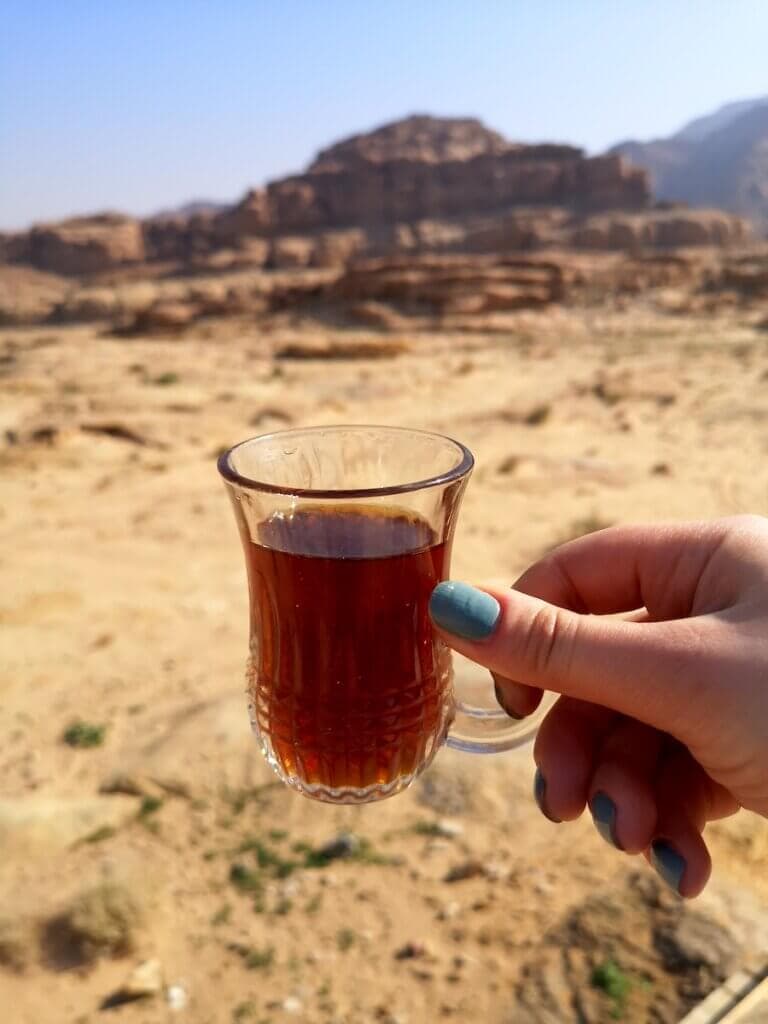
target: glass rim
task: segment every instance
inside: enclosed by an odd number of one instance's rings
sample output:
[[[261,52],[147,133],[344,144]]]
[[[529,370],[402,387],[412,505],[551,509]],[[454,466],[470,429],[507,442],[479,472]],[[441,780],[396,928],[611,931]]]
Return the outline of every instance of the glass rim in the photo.
[[[377,424],[330,424],[273,431],[242,440],[219,455],[217,461],[217,469],[225,481],[235,486],[249,490],[302,498],[334,498],[341,499],[375,497],[401,494],[449,484],[466,476],[474,467],[474,456],[467,446],[452,437],[435,432],[406,427],[389,426]],[[454,446],[459,460],[452,468],[434,476],[418,480],[383,486],[358,488],[301,488],[269,483],[239,474],[232,464],[231,457],[235,452],[247,445],[275,438],[301,434],[319,434],[324,432],[359,431],[363,430],[412,435],[448,442]]]

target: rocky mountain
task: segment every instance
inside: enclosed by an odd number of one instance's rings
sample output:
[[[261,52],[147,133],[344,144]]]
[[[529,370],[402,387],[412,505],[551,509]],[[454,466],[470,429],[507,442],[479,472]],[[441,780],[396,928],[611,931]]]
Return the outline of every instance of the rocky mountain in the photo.
[[[304,174],[284,178],[246,196],[230,215],[231,229],[262,233],[281,231],[303,232],[320,228],[363,227],[439,217],[454,217],[528,204],[553,204],[581,210],[643,208],[649,200],[647,176],[615,155],[589,158],[578,148],[559,144],[525,145],[510,143],[475,119],[451,119],[417,115],[342,141],[320,153]]]
[[[200,199],[193,200],[176,207],[159,211],[147,219],[156,221],[163,220],[186,219],[198,215],[215,215],[229,208],[233,204],[211,200]]]
[[[117,270],[131,264],[179,265],[205,272],[220,272],[245,266],[278,269],[342,266],[359,257],[385,257],[405,253],[499,253],[570,248],[634,251],[692,245],[722,245],[744,241],[748,230],[740,219],[719,211],[656,210],[651,207],[648,173],[617,153],[589,158],[577,147],[552,143],[529,145],[511,142],[473,118],[455,119],[416,115],[340,141],[319,153],[304,173],[283,178],[247,193],[238,204],[220,210],[196,203],[171,215],[140,220],[107,214],[36,226],[27,232],[0,236],[0,262],[28,264],[36,269],[74,276]]]
[[[614,147],[611,151],[648,170],[655,195],[660,199],[700,206],[716,206],[749,218],[763,230],[768,230],[768,96],[753,100],[731,103],[711,114],[695,119],[671,137],[648,142],[626,141]]]

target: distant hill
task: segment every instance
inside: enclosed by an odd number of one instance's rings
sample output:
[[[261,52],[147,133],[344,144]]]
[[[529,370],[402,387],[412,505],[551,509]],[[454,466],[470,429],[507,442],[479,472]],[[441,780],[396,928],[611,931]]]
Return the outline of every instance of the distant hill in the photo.
[[[716,206],[748,217],[764,230],[768,230],[768,95],[751,100],[730,103],[711,114],[695,119],[669,138],[642,142],[631,140],[620,143],[609,151],[626,157],[649,172],[655,196],[663,200],[685,202],[695,206]]]
[[[177,207],[158,212],[146,219],[154,221],[175,219],[179,218],[184,219],[200,214],[206,214],[215,215],[227,209],[234,204],[210,200],[193,200]]]

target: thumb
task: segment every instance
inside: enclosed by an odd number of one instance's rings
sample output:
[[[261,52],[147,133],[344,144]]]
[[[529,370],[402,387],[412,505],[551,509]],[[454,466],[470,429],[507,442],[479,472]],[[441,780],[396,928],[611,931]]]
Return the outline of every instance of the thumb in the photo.
[[[503,677],[607,707],[656,727],[678,733],[690,711],[698,678],[693,662],[696,647],[692,645],[690,627],[682,628],[679,622],[643,623],[576,613],[517,591],[481,590],[461,582],[443,582],[436,587],[430,600],[430,616],[443,640],[455,650]]]

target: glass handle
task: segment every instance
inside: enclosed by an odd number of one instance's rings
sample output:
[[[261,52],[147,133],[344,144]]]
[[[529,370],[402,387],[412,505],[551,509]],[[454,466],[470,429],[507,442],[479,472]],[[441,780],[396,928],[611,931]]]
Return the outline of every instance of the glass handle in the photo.
[[[495,698],[493,681],[488,671],[454,653],[454,678],[455,716],[446,739],[446,745],[454,749],[472,753],[499,753],[513,749],[531,740],[555,698],[552,694],[545,694],[540,706],[534,713],[521,720],[512,719],[498,705]]]

